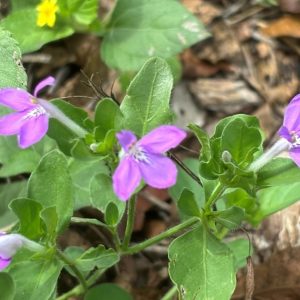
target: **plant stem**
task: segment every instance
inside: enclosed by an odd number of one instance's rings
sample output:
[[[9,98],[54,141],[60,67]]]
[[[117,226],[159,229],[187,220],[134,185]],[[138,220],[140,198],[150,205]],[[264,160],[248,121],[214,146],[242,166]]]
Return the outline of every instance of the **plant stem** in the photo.
[[[177,292],[177,288],[178,287],[174,286],[160,299],[163,300],[172,300],[174,296]]]
[[[133,195],[130,199],[128,204],[127,215],[127,221],[124,238],[122,248],[123,250],[127,250],[130,242],[134,225],[135,208],[136,204],[136,195]]]
[[[215,205],[214,204],[222,194],[224,191],[226,187],[222,184],[219,181],[217,185],[211,194],[208,200],[205,205],[205,211],[210,210],[211,206]]]
[[[83,275],[80,270],[76,267],[76,265],[73,260],[72,260],[66,256],[63,252],[57,249],[56,252],[58,258],[68,265],[72,270],[76,276],[81,286],[84,291],[87,290],[88,286],[86,281]]]
[[[117,230],[117,228],[115,227],[110,230],[113,240],[114,244],[115,244],[115,249],[116,247],[117,252],[119,252],[121,247],[121,243]]]
[[[77,285],[71,290],[57,298],[55,299],[58,300],[67,300],[71,297],[74,296],[78,296],[84,293],[85,291],[85,290],[82,285]],[[95,271],[86,282],[88,287],[92,286],[105,271],[105,269],[99,269]]]
[[[158,235],[143,242],[128,248],[122,253],[127,255],[137,253],[150,246],[157,243],[162,240],[169,237],[182,230],[195,224],[200,221],[198,217],[192,217],[182,223],[175,226]]]

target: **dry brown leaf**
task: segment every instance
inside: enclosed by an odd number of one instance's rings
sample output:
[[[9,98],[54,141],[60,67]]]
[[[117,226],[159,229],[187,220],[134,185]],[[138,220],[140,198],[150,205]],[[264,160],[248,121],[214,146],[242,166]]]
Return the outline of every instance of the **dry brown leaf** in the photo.
[[[264,34],[270,37],[280,37],[285,36],[297,38],[300,38],[300,17],[298,16],[285,15],[274,21],[267,24],[266,27],[262,28],[261,31]]]

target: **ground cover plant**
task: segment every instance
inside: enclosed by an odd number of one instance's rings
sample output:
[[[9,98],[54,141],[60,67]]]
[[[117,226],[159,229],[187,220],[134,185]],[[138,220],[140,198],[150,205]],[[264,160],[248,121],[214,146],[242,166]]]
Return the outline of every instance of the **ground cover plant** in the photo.
[[[51,299],[62,300],[77,297],[87,300],[106,298],[108,294],[113,299],[133,299],[132,295],[114,284],[103,281],[103,276],[118,265],[124,257],[136,255],[166,239],[172,238],[168,248],[168,273],[172,285],[162,299],[230,299],[236,286],[236,274],[240,268],[247,266],[249,274],[247,296],[249,300],[253,291],[251,239],[247,237],[247,226],[257,227],[267,217],[299,201],[300,179],[300,94],[293,97],[285,109],[283,122],[278,130],[277,139],[269,149],[264,148],[265,135],[256,116],[244,114],[236,114],[223,118],[216,124],[212,136],[195,123],[181,128],[174,123],[176,118],[170,106],[170,99],[174,83],[174,54],[209,35],[202,24],[176,0],[160,1],[148,1],[120,0],[103,22],[97,18],[98,1],[60,1],[50,0],[25,2],[13,0],[11,14],[0,22],[0,49],[1,53],[0,94],[1,113],[0,122],[0,177],[7,180],[2,185],[5,216],[1,222],[0,247],[0,285],[4,299]],[[101,54],[106,63],[128,77],[129,83],[123,98],[119,99],[113,93],[99,97],[92,115],[62,99],[45,99],[42,93],[59,79],[49,75],[38,82],[32,92],[27,90],[27,76],[21,62],[21,54],[36,50],[46,43],[70,35],[75,31],[84,31],[102,36]],[[148,239],[132,242],[134,222],[138,212],[138,195],[146,186],[168,190],[177,208],[180,218],[177,224]],[[107,233],[110,242],[87,247],[72,245],[61,247],[59,240],[72,224],[86,224],[96,226]],[[184,162],[176,156],[175,149],[184,143],[188,135],[196,137],[200,145],[196,158]],[[68,290],[60,291],[57,284],[65,273],[78,282]],[[92,207],[100,217],[78,217],[75,212],[84,207]],[[244,234],[243,238],[228,239],[229,234],[240,229]],[[289,157],[277,157],[284,151],[288,151]],[[138,15],[133,7],[140,8]],[[170,9],[174,14],[164,14]]]

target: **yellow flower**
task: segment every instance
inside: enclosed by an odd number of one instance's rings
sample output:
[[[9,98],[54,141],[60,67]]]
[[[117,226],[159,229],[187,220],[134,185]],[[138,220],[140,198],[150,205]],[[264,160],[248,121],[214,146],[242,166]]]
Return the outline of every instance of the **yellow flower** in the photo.
[[[57,0],[42,0],[42,1],[36,8],[36,9],[38,13],[37,22],[37,26],[42,27],[46,25],[50,27],[53,27],[55,23],[56,19],[56,13],[58,10]]]

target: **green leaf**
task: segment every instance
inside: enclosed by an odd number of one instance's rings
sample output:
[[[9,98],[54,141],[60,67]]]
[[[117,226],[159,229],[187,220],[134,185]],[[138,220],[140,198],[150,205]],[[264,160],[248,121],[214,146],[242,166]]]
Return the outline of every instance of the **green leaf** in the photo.
[[[141,137],[151,130],[160,125],[171,121],[171,113],[169,107],[170,96],[173,83],[173,78],[169,66],[163,59],[157,58],[152,58],[147,61],[132,81],[128,89],[127,94],[121,104],[120,108],[125,118],[125,122],[124,127],[131,130]]]
[[[226,245],[230,248],[234,255],[235,259],[235,267],[236,271],[241,268],[245,267],[247,263],[247,257],[252,255],[252,248],[250,244],[249,246],[250,241],[247,239],[239,238],[234,240],[233,240],[226,243]]]
[[[84,0],[86,1],[78,0],[59,0],[58,3],[59,9],[60,7],[60,12],[63,16],[67,17],[71,17],[71,18],[73,22],[73,26],[75,27],[79,25],[88,25],[92,23],[97,17],[98,7],[99,1],[97,0]]]
[[[119,219],[119,211],[117,205],[112,202],[111,202],[107,205],[105,213],[105,220],[106,224],[111,225],[109,226],[114,226],[118,223]]]
[[[106,30],[101,50],[102,56],[107,64],[111,67],[119,69],[123,71],[136,70],[144,63],[146,59],[152,56],[159,56],[165,58],[171,57],[179,53],[184,49],[208,37],[208,33],[196,17],[189,13],[185,7],[177,1],[171,0],[154,0],[150,1],[146,0],[122,0],[117,2]]]
[[[243,209],[248,217],[250,217],[254,213],[257,208],[257,202],[255,198],[247,193],[246,191],[240,188],[236,188],[238,189],[231,189],[227,191],[223,197],[224,201],[225,199],[226,207],[228,207],[229,208],[233,206],[239,207]]]
[[[241,224],[245,217],[245,213],[243,209],[239,207],[233,206],[225,210],[221,211],[215,213],[216,217],[216,221],[231,230],[233,230],[238,228],[242,225]]]
[[[15,284],[13,280],[9,274],[7,273],[1,272],[0,275],[0,286],[1,294],[0,299],[3,300],[14,300],[15,294]]]
[[[22,53],[26,53],[31,52],[37,50],[47,43],[53,41],[72,35],[75,31],[70,26],[60,23],[58,19],[54,27],[55,28],[43,27],[36,26],[37,14],[34,6],[29,8],[25,8],[20,10],[14,11],[5,18],[0,23],[3,27],[11,32],[13,36],[18,42],[20,46]]]
[[[63,124],[56,119],[51,118],[49,122],[49,127],[47,135],[54,139],[57,143],[61,151],[65,153],[66,155],[70,156],[72,149],[79,139],[77,135]],[[57,99],[50,102],[55,105],[67,116],[77,124],[83,128],[88,129],[85,122],[88,117],[87,113],[81,109],[70,104],[62,100]]]
[[[169,248],[169,272],[171,279],[177,287],[183,298],[187,300],[229,300],[234,290],[236,281],[235,274],[233,253],[227,246],[218,240],[208,232],[201,226],[200,226],[175,239],[171,244]]]
[[[253,160],[253,156],[255,152],[259,151],[262,145],[262,139],[261,135],[260,130],[254,127],[249,127],[243,119],[238,118],[234,119],[226,125],[222,133],[221,148],[222,154],[224,151],[228,151],[237,165],[244,167],[250,164]]]
[[[255,214],[251,215],[249,219],[254,225],[258,225],[264,218],[293,204],[299,200],[300,190],[300,183],[296,183],[292,184],[266,188],[258,191],[257,196],[258,207]]]
[[[56,210],[55,206],[51,206],[53,207],[48,207],[44,209],[40,212],[40,216],[46,226],[47,238],[49,241],[54,242],[56,237],[56,230],[58,222],[58,219]]]
[[[27,1],[19,0],[11,0],[12,8],[13,11],[15,11],[26,8],[33,7],[39,4],[40,2],[40,0],[25,0]]]
[[[89,187],[92,179],[95,175],[100,173],[109,174],[108,169],[104,162],[100,160],[94,161],[86,161],[78,160],[70,157],[69,162],[69,171],[72,179],[74,194],[74,209],[78,209],[82,207],[91,205],[90,198],[90,191]]]
[[[41,160],[36,170],[30,176],[28,184],[28,197],[41,203],[45,207],[50,207],[55,206],[57,211],[58,221],[58,226],[57,231],[61,230],[68,224],[73,213],[73,194],[72,183],[68,168],[67,160],[63,154],[57,150],[53,150],[44,156]]]
[[[210,141],[209,137],[206,132],[201,129],[198,125],[194,124],[190,124],[187,128],[191,129],[196,136],[200,143],[202,147],[201,150],[201,159],[205,160],[206,161],[210,160],[211,156],[211,150]]]
[[[0,80],[0,88],[10,87],[21,88],[25,89],[27,85],[27,76],[21,61],[21,52],[19,48],[18,43],[11,36],[10,32],[3,30],[0,26],[0,63],[1,67]]]
[[[180,196],[179,201],[178,199],[177,205],[179,209],[180,213],[184,214],[183,215],[191,217],[192,216],[200,216],[200,208],[198,205],[197,201],[195,200],[195,196],[193,192],[189,191],[188,189],[184,189]]]
[[[38,261],[34,260],[24,261],[16,263],[13,262],[11,268],[9,269],[9,273],[12,277],[17,287],[15,296],[14,300],[42,300],[50,300],[56,288],[57,280],[62,268],[62,264],[56,260],[49,261],[49,260]]]
[[[291,159],[287,158],[275,158],[257,172],[257,184],[259,188],[261,188],[273,186],[286,185],[294,183],[300,182],[300,170],[297,166]]]
[[[118,210],[118,223],[119,223],[124,213],[126,204],[122,201],[118,199],[113,190],[112,185],[112,178],[107,175],[103,174],[99,174],[94,176],[90,183],[90,197],[92,205],[98,209],[103,213],[105,213],[108,205],[112,202],[117,206]]]
[[[86,294],[84,300],[98,300],[103,298],[104,299],[105,298],[113,300],[133,300],[133,299],[125,290],[121,288],[117,285],[112,283],[102,283],[104,284],[97,285],[89,290]]]
[[[43,227],[43,223],[41,222],[40,213],[43,208],[40,203],[29,199],[23,198],[19,198],[21,199],[16,199],[11,202],[10,207],[17,216],[19,220],[19,228],[18,232],[23,235],[31,239],[36,240],[40,239],[44,232]]]
[[[0,205],[0,228],[6,227],[16,221],[16,217],[13,212],[9,210],[8,206],[12,199],[13,199],[26,196],[27,181],[23,180],[24,181],[19,181],[10,183],[2,184],[0,186],[0,200],[1,198]]]
[[[95,125],[98,129],[97,140],[103,140],[108,131],[112,129],[119,129],[118,125],[119,126],[121,122],[122,114],[120,110],[120,108],[112,99],[106,98],[105,98],[98,103],[95,110],[95,119],[94,121]]]
[[[93,247],[89,249],[85,252],[78,258],[74,261],[82,271],[90,271],[94,269],[96,267],[100,269],[106,269],[114,265],[118,262],[120,258],[118,254],[112,249],[105,249],[104,245],[100,245],[96,248],[93,248]]]

